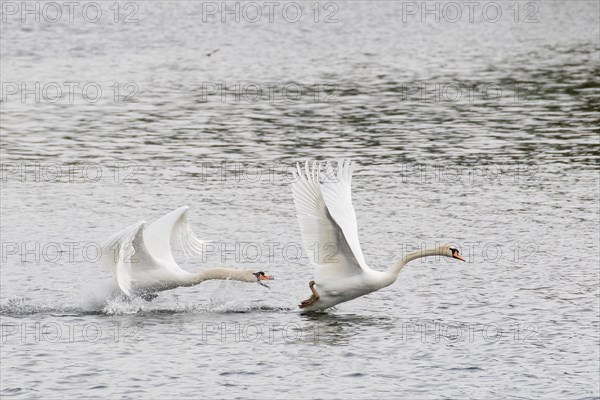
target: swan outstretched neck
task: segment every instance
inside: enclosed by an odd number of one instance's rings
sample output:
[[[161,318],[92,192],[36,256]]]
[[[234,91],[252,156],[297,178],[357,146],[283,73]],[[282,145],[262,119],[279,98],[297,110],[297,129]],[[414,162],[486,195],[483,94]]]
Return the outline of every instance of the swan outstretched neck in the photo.
[[[433,256],[443,256],[463,260],[458,250],[448,245],[412,252],[403,257],[386,272],[375,271],[367,265],[360,246],[356,217],[351,198],[351,186],[353,163],[349,161],[341,161],[336,164],[328,163],[324,166],[327,179],[322,182],[321,177],[323,166],[319,163],[313,163],[311,167],[307,161],[303,168],[297,165],[297,179],[292,185],[293,196],[304,245],[314,269],[314,279],[309,285],[312,293],[311,297],[299,305],[304,310],[322,310],[356,298],[390,285],[397,280],[399,273],[406,264],[418,258]],[[318,258],[319,252],[312,251],[315,242],[321,245],[334,245],[337,251],[334,257],[324,260]]]
[[[191,228],[188,221],[187,206],[176,209],[148,225],[143,221],[136,223],[114,235],[105,243],[102,249],[102,259],[105,266],[113,272],[115,285],[122,293],[128,296],[138,293],[144,294],[148,298],[153,298],[149,294],[182,286],[195,286],[207,280],[219,279],[224,280],[235,280],[245,282],[254,282],[266,286],[262,281],[274,279],[261,271],[255,271],[246,269],[216,268],[194,273],[188,272],[180,268],[173,256],[171,243],[178,245],[187,255],[202,256],[203,242],[196,237]]]
[[[410,262],[420,258],[436,256],[441,256],[459,259],[460,260],[465,261],[457,249],[452,247],[448,244],[438,247],[418,250],[407,254],[398,261],[390,270],[390,272],[396,279],[403,268],[405,266]]]
[[[253,270],[247,269],[243,270],[239,269],[220,267],[222,268],[214,268],[194,274],[190,274],[189,278],[182,281],[180,286],[193,286],[208,280],[233,280],[245,282],[254,282],[274,279],[261,271],[257,272]]]

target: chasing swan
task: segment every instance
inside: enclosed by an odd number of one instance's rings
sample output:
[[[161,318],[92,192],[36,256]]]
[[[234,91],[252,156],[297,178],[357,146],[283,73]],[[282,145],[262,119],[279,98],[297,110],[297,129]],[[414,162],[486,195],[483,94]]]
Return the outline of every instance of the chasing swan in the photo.
[[[157,296],[156,292],[172,289],[183,286],[192,286],[197,285],[207,280],[233,280],[257,283],[267,287],[262,281],[274,279],[261,271],[255,271],[246,269],[218,268],[209,269],[196,273],[190,273],[180,268],[172,256],[171,242],[179,244],[185,254],[202,255],[202,242],[194,234],[188,222],[187,211],[189,207],[185,206],[177,209],[148,225],[143,221],[134,224],[111,237],[102,248],[102,258],[106,267],[114,272],[116,283],[121,292],[128,296],[137,295],[149,301]]]

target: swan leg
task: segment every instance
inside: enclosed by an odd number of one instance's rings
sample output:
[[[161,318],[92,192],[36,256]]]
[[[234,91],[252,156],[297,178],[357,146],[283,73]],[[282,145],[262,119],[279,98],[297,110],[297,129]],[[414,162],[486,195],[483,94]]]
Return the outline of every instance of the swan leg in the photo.
[[[318,301],[320,297],[314,286],[315,286],[315,281],[313,280],[309,282],[309,287],[311,290],[312,294],[310,298],[303,301],[301,303],[298,308],[305,308],[309,307],[313,305]]]

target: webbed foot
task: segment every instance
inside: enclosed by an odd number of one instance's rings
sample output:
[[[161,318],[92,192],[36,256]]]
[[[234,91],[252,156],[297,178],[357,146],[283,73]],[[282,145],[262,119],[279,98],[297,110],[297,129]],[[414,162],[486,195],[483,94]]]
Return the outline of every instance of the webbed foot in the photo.
[[[310,298],[303,301],[301,303],[298,308],[305,308],[309,307],[313,305],[318,301],[320,297],[318,293],[314,287],[316,283],[315,282],[313,279],[309,284],[309,288],[311,289],[312,293],[311,297]]]

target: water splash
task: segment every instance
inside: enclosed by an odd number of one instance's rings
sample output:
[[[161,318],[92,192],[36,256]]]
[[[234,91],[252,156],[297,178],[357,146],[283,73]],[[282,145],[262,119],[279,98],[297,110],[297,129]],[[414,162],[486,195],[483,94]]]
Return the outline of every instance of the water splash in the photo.
[[[121,315],[136,314],[143,311],[143,304],[145,301],[140,298],[136,297],[131,298],[127,298],[123,296],[119,296],[113,299],[108,300],[102,310],[102,313],[109,315]]]
[[[240,285],[235,285],[235,290],[231,281],[222,281],[209,297],[210,304],[207,311],[219,313],[245,311],[249,309],[250,305],[245,298],[245,289]]]
[[[16,296],[8,299],[0,304],[0,316],[20,316],[38,314],[69,313],[83,314],[85,310],[75,304],[63,303],[49,304],[45,301],[44,304],[40,304],[33,299],[21,296]]]

